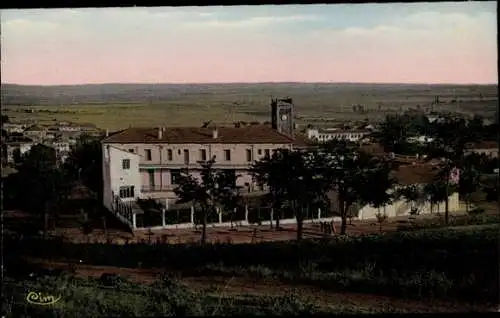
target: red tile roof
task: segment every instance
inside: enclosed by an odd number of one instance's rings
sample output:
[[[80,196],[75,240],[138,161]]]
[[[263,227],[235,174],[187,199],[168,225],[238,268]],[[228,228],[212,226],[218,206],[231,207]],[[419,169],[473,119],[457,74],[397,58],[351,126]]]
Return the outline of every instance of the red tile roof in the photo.
[[[384,147],[381,145],[377,143],[368,143],[370,144],[365,144],[360,147],[361,149],[362,150],[372,155],[377,156],[384,156],[389,155],[384,151]]]
[[[431,183],[436,176],[438,172],[436,165],[424,164],[416,164],[414,165],[409,165],[399,166],[397,170],[393,171],[393,175],[397,180],[399,184],[408,185],[417,184],[421,183],[424,184]]]
[[[302,134],[294,134],[294,140],[293,145],[297,148],[307,148],[316,147],[317,145],[315,142],[307,138],[308,137]]]
[[[282,134],[271,128],[264,125],[252,125],[238,128],[232,127],[221,127],[217,128],[217,138],[213,138],[213,128],[187,127],[174,127],[164,128],[161,140],[158,137],[158,128],[129,128],[115,134],[109,136],[103,140],[103,143],[159,143],[180,144],[191,143],[200,144],[215,143],[236,144],[240,143],[247,144],[261,144],[265,143],[274,144],[290,144],[295,143],[295,139]]]
[[[468,144],[466,146],[467,149],[498,149],[499,147],[499,145],[497,141],[480,141],[480,142]]]
[[[35,125],[34,125],[30,127],[25,130],[26,131],[46,131],[46,128],[41,126]]]

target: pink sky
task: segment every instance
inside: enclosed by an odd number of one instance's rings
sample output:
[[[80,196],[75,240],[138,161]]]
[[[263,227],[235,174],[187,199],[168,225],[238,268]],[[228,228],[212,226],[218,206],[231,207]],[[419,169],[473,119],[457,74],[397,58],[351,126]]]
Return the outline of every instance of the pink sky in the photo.
[[[497,83],[496,6],[481,6],[473,10],[464,2],[445,9],[427,4],[426,8],[407,10],[408,4],[397,14],[384,8],[364,19],[362,14],[377,11],[361,6],[353,13],[338,6],[307,6],[298,6],[293,10],[259,10],[252,12],[242,7],[230,8],[177,9],[167,8],[156,11],[150,9],[52,10],[10,10],[2,12],[2,82],[40,85],[99,83],[124,83],[261,82],[284,81],[317,82],[492,83]]]

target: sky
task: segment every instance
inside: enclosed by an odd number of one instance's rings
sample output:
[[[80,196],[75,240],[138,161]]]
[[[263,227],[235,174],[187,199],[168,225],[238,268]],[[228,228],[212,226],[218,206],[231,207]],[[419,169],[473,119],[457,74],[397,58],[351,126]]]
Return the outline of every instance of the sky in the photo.
[[[52,85],[114,83],[322,82],[391,83],[420,83],[493,84],[498,83],[496,2],[449,2],[445,3],[405,3],[367,4],[189,7],[109,8],[1,10],[1,68],[2,82],[35,85]]]

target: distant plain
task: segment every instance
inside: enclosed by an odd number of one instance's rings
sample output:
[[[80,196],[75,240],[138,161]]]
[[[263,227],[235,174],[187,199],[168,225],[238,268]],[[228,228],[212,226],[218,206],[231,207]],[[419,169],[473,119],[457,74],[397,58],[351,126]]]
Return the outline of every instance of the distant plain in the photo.
[[[470,115],[479,114],[486,117],[494,117],[498,107],[498,85],[431,85],[385,84],[283,83],[233,84],[113,84],[66,86],[28,86],[9,84],[2,84],[1,88],[3,112],[15,121],[30,119],[42,124],[58,121],[71,121],[79,123],[92,123],[103,129],[107,128],[112,130],[126,128],[130,126],[198,126],[209,120],[219,124],[229,124],[236,121],[268,121],[270,117],[270,97],[291,97],[296,107],[297,122],[301,125],[313,124],[319,126],[353,120],[361,120],[380,121],[387,115],[411,109],[418,109],[430,111],[458,112]],[[364,112],[356,112],[352,109],[354,105],[363,105]],[[435,96],[439,96],[440,104],[433,105]]]

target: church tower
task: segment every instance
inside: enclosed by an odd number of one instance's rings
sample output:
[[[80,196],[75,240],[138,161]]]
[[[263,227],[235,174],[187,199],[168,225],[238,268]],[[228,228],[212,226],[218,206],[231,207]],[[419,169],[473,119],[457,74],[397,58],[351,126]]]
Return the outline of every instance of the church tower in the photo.
[[[293,136],[294,128],[294,107],[292,98],[277,99],[271,98],[271,116],[272,128],[283,134],[290,136]]]

